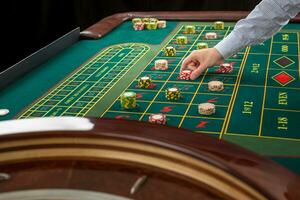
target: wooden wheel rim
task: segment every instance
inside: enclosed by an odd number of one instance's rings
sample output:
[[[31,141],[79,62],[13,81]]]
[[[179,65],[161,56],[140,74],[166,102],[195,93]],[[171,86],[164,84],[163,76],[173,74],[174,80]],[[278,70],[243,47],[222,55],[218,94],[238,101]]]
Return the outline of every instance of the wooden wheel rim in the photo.
[[[13,162],[43,159],[49,159],[58,158],[65,159],[70,158],[91,159],[89,158],[100,159],[137,163],[159,168],[168,171],[182,175],[188,180],[201,183],[214,190],[218,193],[231,199],[266,199],[264,196],[244,182],[238,179],[230,174],[202,161],[175,151],[152,145],[119,140],[99,139],[99,140],[84,138],[86,139],[75,140],[71,138],[45,138],[41,139],[37,139],[14,142],[6,144],[6,148],[22,148],[14,151],[0,153],[0,162]],[[45,144],[48,148],[44,148]]]

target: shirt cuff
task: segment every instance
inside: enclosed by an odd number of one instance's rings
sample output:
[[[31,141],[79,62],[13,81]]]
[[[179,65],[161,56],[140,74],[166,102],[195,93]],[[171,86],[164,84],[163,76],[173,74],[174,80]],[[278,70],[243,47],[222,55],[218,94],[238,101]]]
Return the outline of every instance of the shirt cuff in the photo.
[[[215,46],[214,48],[218,50],[218,51],[222,56],[225,60],[226,59],[235,54],[242,48],[244,47],[242,40],[237,36],[233,30],[226,38],[225,38],[216,45]]]

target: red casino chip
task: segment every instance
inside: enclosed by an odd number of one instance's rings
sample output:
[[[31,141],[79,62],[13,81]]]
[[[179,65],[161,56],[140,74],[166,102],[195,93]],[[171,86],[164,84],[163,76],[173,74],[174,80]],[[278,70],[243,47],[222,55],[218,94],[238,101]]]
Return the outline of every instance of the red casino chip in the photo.
[[[139,30],[144,30],[144,28],[145,26],[143,22],[136,22],[133,26],[134,30],[141,31]]]
[[[231,73],[233,70],[233,65],[230,63],[223,63],[222,65],[221,63],[219,69],[218,69],[214,72],[219,73]]]
[[[183,70],[180,72],[179,79],[184,80],[190,80],[190,76],[192,72],[191,70],[185,69],[187,70]]]
[[[164,114],[158,113],[160,114],[151,114],[149,117],[149,121],[150,123],[163,124],[163,125],[166,124],[166,115]]]

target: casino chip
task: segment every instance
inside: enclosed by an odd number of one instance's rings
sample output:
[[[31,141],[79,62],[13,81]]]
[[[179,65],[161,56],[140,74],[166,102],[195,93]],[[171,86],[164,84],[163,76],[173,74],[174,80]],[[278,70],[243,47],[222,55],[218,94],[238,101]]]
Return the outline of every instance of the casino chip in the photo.
[[[213,32],[209,32],[205,34],[205,39],[210,39],[208,40],[213,39],[217,39],[217,33]]]
[[[169,56],[167,57],[171,56],[175,56],[176,55],[176,51],[175,47],[171,46],[167,46],[167,48],[166,46],[164,50],[165,56]]]
[[[215,105],[211,103],[202,103],[198,105],[198,110],[199,114],[204,115],[210,115],[214,114],[216,109],[215,110]]]
[[[203,42],[201,42],[197,44],[197,48],[198,50],[208,48],[208,44]]]
[[[139,77],[138,83],[138,87],[141,88],[149,88],[151,86],[151,82],[152,82],[151,78],[147,76],[145,76],[140,78]]]
[[[5,115],[9,114],[10,111],[7,109],[0,109],[0,116],[7,116]]]
[[[195,34],[196,33],[196,29],[195,26],[191,25],[187,25],[186,27],[185,25],[185,32],[183,33],[190,34]]]
[[[214,21],[214,29],[219,30],[223,30],[224,28],[224,22],[220,21],[216,21],[215,23]]]
[[[218,69],[214,72],[219,73],[231,73],[233,70],[233,65],[230,63],[223,63],[222,65],[221,63],[219,69]]]
[[[218,92],[223,90],[224,89],[224,85],[223,82],[219,81],[211,81],[209,82],[208,83],[208,89],[211,91],[218,91]]]
[[[159,113],[157,114],[151,114],[149,117],[149,122],[151,123],[162,124],[162,125],[166,124],[166,115],[164,114]]]
[[[182,70],[179,75],[179,78],[182,80],[190,80],[190,76],[192,72],[192,70],[186,69],[187,70]]]
[[[154,69],[157,70],[167,70],[168,68],[168,61],[164,59],[157,59],[159,60],[155,60],[155,64]]]
[[[165,97],[169,100],[179,100],[181,93],[180,95],[180,91],[179,88],[175,87],[171,87],[173,88],[168,88],[166,91]]]
[[[177,44],[179,44],[184,45],[188,43],[188,40],[186,36],[178,36],[176,39]]]
[[[161,20],[157,21],[157,28],[162,29],[162,28],[166,28],[167,22],[164,20]]]
[[[144,22],[145,26],[145,28],[149,30],[153,30],[157,29],[157,24],[158,26],[157,21],[151,21],[149,22]]]
[[[144,30],[144,26],[145,26],[143,22],[137,22],[133,24],[134,31],[135,30],[137,31]]]
[[[121,107],[124,109],[133,109],[137,107],[136,98],[136,93],[134,92],[125,92],[121,95],[120,99]]]

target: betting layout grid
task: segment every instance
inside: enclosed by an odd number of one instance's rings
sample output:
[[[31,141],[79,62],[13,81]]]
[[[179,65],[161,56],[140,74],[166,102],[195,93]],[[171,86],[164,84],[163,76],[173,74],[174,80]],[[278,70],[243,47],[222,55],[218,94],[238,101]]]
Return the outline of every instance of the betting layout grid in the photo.
[[[178,76],[181,62],[190,52],[197,49],[197,44],[204,41],[208,43],[211,48],[233,29],[229,26],[222,30],[216,30],[210,25],[204,26],[200,25],[196,25],[196,34],[185,34],[185,25],[181,25],[177,32],[173,37],[165,46],[174,46],[176,49],[176,56],[172,57],[165,56],[164,47],[148,64],[144,70],[131,84],[126,91],[132,91],[137,93],[137,101],[139,106],[135,109],[129,110],[123,110],[117,98],[114,103],[103,116],[108,117],[131,119],[147,121],[150,114],[157,113],[165,113],[167,116],[167,124],[191,129],[195,131],[206,129],[206,131],[216,133],[221,131],[222,125],[225,115],[233,90],[233,85],[235,84],[237,73],[242,62],[243,51],[237,57],[227,60],[232,63],[236,69],[230,74],[220,74],[215,72],[218,66],[210,69],[199,80],[191,81],[178,80]],[[216,104],[218,111],[212,116],[200,116],[198,112],[198,104],[202,102],[210,102]],[[178,101],[168,101],[165,97],[165,90],[171,87],[178,87],[181,91],[182,98]],[[219,80],[225,83],[225,89],[221,92],[208,92],[207,83],[212,80]],[[138,79],[143,76],[150,76],[156,86],[149,89],[139,88],[137,85]],[[155,60],[159,59],[167,59],[169,63],[169,69],[165,71],[158,71],[153,69]],[[177,36],[185,35],[188,39],[188,45],[178,45],[176,41]],[[205,40],[205,34],[212,31],[217,33],[219,37],[215,40]]]
[[[154,59],[169,59],[171,63],[172,68],[165,72],[157,71],[152,71],[153,63],[150,63],[139,76],[151,76],[153,80],[160,89],[144,90],[136,87],[135,80],[128,89],[130,91],[138,91],[138,99],[140,107],[136,110],[130,111],[123,111],[118,106],[117,101],[109,108],[104,116],[119,118],[142,120],[146,121],[151,113],[166,112],[168,116],[167,124],[186,128],[195,131],[204,131],[208,133],[216,134],[220,139],[224,134],[231,135],[237,134],[265,138],[297,140],[299,136],[288,129],[296,130],[297,123],[296,120],[300,109],[293,103],[288,103],[287,97],[292,95],[294,103],[299,98],[295,91],[299,90],[298,82],[299,78],[298,59],[299,61],[299,32],[284,30],[267,41],[239,52],[237,56],[227,60],[235,65],[235,71],[231,74],[218,74],[217,77],[212,73],[214,69],[208,70],[203,77],[202,86],[195,88],[194,84],[190,82],[181,83],[177,78],[180,61],[189,53],[196,48],[194,45],[204,38],[199,37],[193,42],[187,45],[177,47],[177,56],[172,58],[166,58],[162,52]],[[215,116],[207,117],[200,116],[196,113],[198,102],[215,102],[220,101],[227,102],[227,105],[217,105],[218,111]],[[170,86],[180,87],[185,98],[193,100],[189,102],[182,100],[178,102],[168,102],[163,97],[164,90]],[[210,80],[220,80],[225,82],[225,94],[211,94],[201,88]],[[238,122],[237,118],[242,118],[245,124],[257,123],[249,129],[248,126],[239,126],[234,122]],[[245,96],[245,89],[253,97],[261,96],[261,100],[244,100]],[[175,41],[176,37],[183,34],[184,25],[179,32],[175,35],[168,45],[176,45]],[[253,107],[253,102],[261,106],[256,113]],[[291,112],[293,119],[290,129],[288,119]],[[211,47],[223,37],[219,37],[217,41],[208,41]],[[269,118],[271,114],[275,114],[270,126]],[[210,31],[208,27],[204,27],[207,29],[202,32],[202,37],[205,32]],[[193,35],[188,37],[190,42],[194,40]],[[223,117],[215,117],[222,112],[223,107]],[[226,92],[230,87],[232,92],[226,95]],[[201,32],[201,26],[197,26],[197,30]],[[233,130],[233,128],[243,128],[239,130]],[[196,93],[200,94],[202,91],[202,95],[192,95]],[[204,120],[199,121],[199,118]]]

